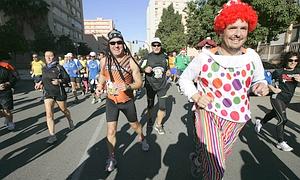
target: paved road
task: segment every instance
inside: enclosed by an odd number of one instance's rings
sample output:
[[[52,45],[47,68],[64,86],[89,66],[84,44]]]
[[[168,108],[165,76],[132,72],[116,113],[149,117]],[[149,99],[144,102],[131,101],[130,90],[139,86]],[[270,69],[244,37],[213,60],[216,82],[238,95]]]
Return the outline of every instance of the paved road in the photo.
[[[129,127],[124,116],[120,114],[117,148],[118,169],[110,174],[104,172],[105,161],[107,154],[105,143],[106,124],[105,119],[105,107],[103,103],[92,105],[89,97],[82,97],[79,104],[73,105],[71,96],[68,102],[76,127],[73,131],[68,130],[68,123],[60,111],[55,114],[56,122],[56,130],[59,140],[54,146],[48,146],[45,142],[48,135],[45,119],[44,105],[39,100],[40,92],[32,90],[32,83],[28,81],[22,81],[18,85],[15,97],[15,106],[14,115],[17,127],[14,132],[7,131],[2,125],[5,120],[1,119],[0,132],[0,179],[42,180],[47,179],[53,180],[64,179],[86,179],[90,180],[99,179],[139,180],[148,179],[163,180],[161,179],[180,180],[194,179],[190,173],[190,163],[188,156],[193,149],[193,128],[189,106],[185,97],[178,94],[175,87],[171,87],[167,104],[167,120],[165,124],[167,135],[158,135],[155,131],[149,132],[148,138],[151,148],[149,152],[142,152],[136,136]],[[283,152],[275,148],[275,120],[265,126],[260,135],[256,135],[253,129],[253,123],[249,122],[243,130],[233,150],[232,154],[227,161],[227,169],[224,179],[228,180],[251,179],[300,179],[300,152],[299,135],[300,131],[299,120],[300,110],[299,103],[300,97],[295,97],[287,113],[290,120],[287,125],[286,130],[287,141],[295,150],[291,152]],[[271,109],[268,97],[251,97],[252,117],[261,117]],[[146,105],[146,98],[144,96],[136,101],[140,121],[145,125],[144,109]]]

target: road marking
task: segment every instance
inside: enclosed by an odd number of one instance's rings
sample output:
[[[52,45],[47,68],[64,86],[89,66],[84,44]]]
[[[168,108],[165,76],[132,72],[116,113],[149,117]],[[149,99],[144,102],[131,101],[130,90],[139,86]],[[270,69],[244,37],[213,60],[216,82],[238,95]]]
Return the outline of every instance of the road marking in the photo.
[[[104,122],[106,122],[105,117],[106,117],[104,112],[101,116],[101,118],[99,118],[99,122],[96,129],[95,130],[92,137],[89,142],[86,149],[85,150],[83,155],[81,159],[76,167],[76,170],[74,174],[72,175],[71,180],[79,180],[80,178],[81,173],[85,165],[86,161],[89,157],[88,150],[98,141],[98,137],[101,132],[101,130],[103,126]]]

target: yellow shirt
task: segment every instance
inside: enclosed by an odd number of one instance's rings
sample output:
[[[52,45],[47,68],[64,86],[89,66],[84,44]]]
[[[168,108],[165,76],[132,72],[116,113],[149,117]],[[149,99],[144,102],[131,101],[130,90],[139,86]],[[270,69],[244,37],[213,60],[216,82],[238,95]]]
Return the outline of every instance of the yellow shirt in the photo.
[[[65,60],[63,59],[59,61],[59,63],[62,67],[64,64]]]
[[[168,63],[170,68],[174,68],[175,66],[175,57],[169,57]]]
[[[41,60],[37,60],[39,61],[32,61],[31,65],[32,69],[32,73],[36,76],[38,76],[42,75],[42,69],[45,65],[45,63]]]

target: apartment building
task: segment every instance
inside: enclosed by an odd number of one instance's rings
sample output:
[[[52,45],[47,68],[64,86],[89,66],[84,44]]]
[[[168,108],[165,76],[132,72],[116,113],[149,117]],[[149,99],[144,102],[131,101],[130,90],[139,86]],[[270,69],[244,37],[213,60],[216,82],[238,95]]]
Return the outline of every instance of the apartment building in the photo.
[[[109,19],[97,18],[93,20],[84,20],[84,40],[87,44],[93,51],[97,52],[105,50],[106,47],[107,35],[110,31],[114,29],[114,27],[115,27],[112,19]]]
[[[47,0],[45,1],[49,4],[48,23],[49,26],[54,35],[58,36],[63,35],[68,35],[73,41],[78,42],[83,42],[83,35],[84,31],[83,20],[83,11],[82,0]]]
[[[158,25],[160,22],[161,17],[163,12],[163,9],[168,7],[172,2],[175,12],[177,12],[182,15],[182,22],[185,26],[186,22],[186,13],[184,12],[183,11],[186,6],[187,6],[187,2],[191,0],[149,0],[149,3],[147,9],[147,41],[150,42],[151,40],[155,35],[156,30],[158,29]]]

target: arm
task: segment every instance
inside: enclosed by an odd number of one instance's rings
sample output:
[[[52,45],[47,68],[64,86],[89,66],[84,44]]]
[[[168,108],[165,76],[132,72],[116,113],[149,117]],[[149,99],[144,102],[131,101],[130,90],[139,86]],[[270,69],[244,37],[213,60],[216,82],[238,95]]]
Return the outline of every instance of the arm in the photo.
[[[134,82],[130,84],[127,85],[126,89],[133,89],[133,90],[141,88],[142,84],[142,79],[139,67],[137,65],[132,58],[130,61],[130,67],[132,71],[133,80]]]
[[[104,85],[106,81],[104,74],[105,64],[106,59],[104,58],[103,57],[100,61],[101,70],[98,78],[98,82],[97,86],[96,93],[98,96],[101,94],[104,87]]]
[[[188,98],[193,100],[199,107],[204,108],[208,105],[208,103],[212,102],[213,99],[207,95],[205,94],[200,95],[199,91],[201,92],[205,92],[199,87],[198,86],[198,90],[194,84],[194,80],[199,76],[201,68],[201,57],[199,56],[192,61],[184,71],[180,77],[179,82],[180,87],[183,91],[186,96],[188,96]]]
[[[264,70],[261,59],[260,58],[258,54],[253,50],[250,51],[253,51],[253,57],[254,61],[253,61],[255,68],[254,70],[253,77],[252,92],[257,95],[262,96],[264,96],[268,94],[269,93],[269,89],[267,85],[267,83],[264,76]]]

